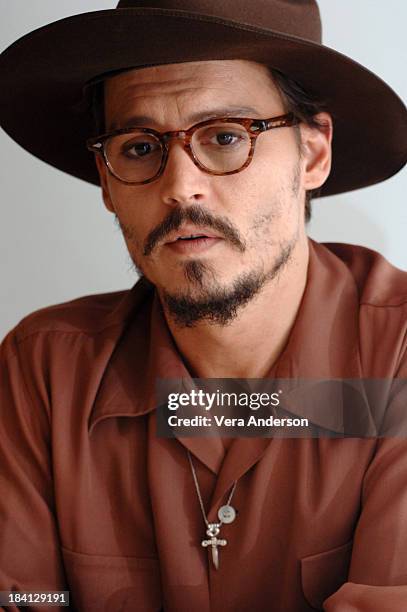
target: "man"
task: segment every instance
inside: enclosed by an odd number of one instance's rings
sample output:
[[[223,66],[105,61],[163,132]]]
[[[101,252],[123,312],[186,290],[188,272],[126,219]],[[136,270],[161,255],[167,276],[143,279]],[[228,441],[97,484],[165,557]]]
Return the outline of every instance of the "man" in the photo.
[[[31,314],[9,334],[2,345],[2,395],[0,588],[5,591],[36,592],[69,590],[74,610],[259,611],[333,610],[400,611],[407,607],[407,447],[404,437],[355,437],[334,439],[303,437],[157,437],[155,381],[202,379],[384,379],[386,390],[384,422],[393,407],[402,411],[406,375],[406,275],[371,250],[347,245],[320,245],[307,239],[305,228],[310,193],[333,194],[378,182],[395,174],[406,163],[406,109],[391,89],[367,70],[320,44],[319,10],[313,0],[252,2],[204,2],[177,1],[148,3],[120,2],[116,10],[80,15],[48,26],[15,43],[1,57],[0,117],[5,130],[29,151],[66,172],[101,185],[105,206],[118,217],[130,255],[143,277],[132,290],[83,298]],[[324,404],[315,422],[323,428],[331,414]],[[63,126],[65,141],[55,140],[56,128]]]

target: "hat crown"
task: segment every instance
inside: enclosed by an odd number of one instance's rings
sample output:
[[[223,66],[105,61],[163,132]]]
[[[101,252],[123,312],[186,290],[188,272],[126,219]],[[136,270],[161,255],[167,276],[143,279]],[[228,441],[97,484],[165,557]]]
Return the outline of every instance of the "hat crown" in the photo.
[[[150,8],[168,10],[181,10],[202,15],[207,15],[221,19],[232,20],[240,23],[271,30],[306,39],[317,43],[321,43],[322,33],[320,14],[316,0],[196,0],[120,0],[116,9],[143,8]]]

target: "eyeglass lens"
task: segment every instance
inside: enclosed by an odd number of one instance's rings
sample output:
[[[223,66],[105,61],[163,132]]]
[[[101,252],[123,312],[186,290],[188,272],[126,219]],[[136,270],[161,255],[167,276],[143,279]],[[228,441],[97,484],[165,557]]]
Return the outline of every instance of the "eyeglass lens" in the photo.
[[[209,171],[222,174],[240,169],[247,161],[251,147],[250,136],[244,127],[239,124],[218,122],[220,124],[211,124],[197,129],[193,134],[191,141],[191,147],[195,157],[201,166]],[[114,173],[121,179],[131,182],[141,182],[153,178],[158,172],[160,168],[163,154],[163,149],[160,141],[155,135],[143,132],[135,132],[113,136],[107,141],[105,149],[107,159]]]

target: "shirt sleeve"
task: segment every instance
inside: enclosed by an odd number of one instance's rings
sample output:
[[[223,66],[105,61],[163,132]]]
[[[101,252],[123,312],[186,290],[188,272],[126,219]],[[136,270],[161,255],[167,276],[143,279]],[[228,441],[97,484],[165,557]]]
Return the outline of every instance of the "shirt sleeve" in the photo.
[[[42,348],[35,335],[17,344],[14,332],[10,332],[0,347],[0,565],[0,591],[33,591],[68,590],[61,557],[52,485],[51,417],[46,380],[41,373],[43,361]],[[29,610],[45,609],[34,606],[22,608]]]
[[[398,612],[407,609],[407,440],[405,422],[407,415],[407,366],[394,384],[396,391],[389,404],[393,437],[386,437],[378,440],[377,451],[365,475],[362,497],[362,510],[355,532],[353,549],[348,580],[341,588],[324,602],[324,611],[329,612]],[[400,430],[397,437],[394,415],[398,415]]]

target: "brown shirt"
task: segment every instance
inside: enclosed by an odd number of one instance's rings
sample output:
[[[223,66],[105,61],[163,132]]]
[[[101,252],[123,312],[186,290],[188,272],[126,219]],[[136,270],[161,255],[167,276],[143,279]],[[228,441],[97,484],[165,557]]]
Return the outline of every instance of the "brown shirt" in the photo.
[[[162,439],[155,435],[154,379],[189,376],[167,328],[151,285],[141,280],[132,290],[83,298],[28,315],[6,338],[1,349],[0,485],[0,590],[70,590],[74,609],[90,612],[110,611],[223,612],[290,612],[324,609],[328,611],[399,612],[407,609],[407,442],[404,438],[368,439],[295,439],[237,438],[226,452],[217,438]],[[275,377],[407,378],[406,334],[407,320],[407,275],[391,266],[382,256],[365,248],[339,244],[323,246],[311,241],[308,281],[299,312],[287,344],[273,372]],[[185,449],[191,450],[208,518],[213,521],[234,480],[239,479],[232,504],[240,511],[236,520],[222,529],[228,545],[221,550],[221,569],[214,570],[201,543],[205,529]]]

